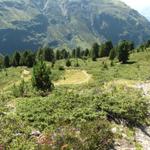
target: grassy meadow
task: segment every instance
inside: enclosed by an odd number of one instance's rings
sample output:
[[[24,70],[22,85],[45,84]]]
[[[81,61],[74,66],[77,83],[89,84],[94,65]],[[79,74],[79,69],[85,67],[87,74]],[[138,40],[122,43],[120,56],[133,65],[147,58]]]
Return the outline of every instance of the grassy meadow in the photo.
[[[0,145],[4,146],[8,149],[21,149],[26,150],[39,148],[40,149],[84,149],[99,149],[95,145],[97,139],[102,140],[104,147],[99,148],[101,149],[107,149],[109,145],[113,146],[113,141],[123,138],[128,142],[135,146],[138,150],[140,144],[135,141],[134,137],[135,127],[141,125],[149,124],[149,119],[147,115],[148,109],[148,100],[142,96],[142,91],[135,87],[137,86],[135,85],[149,81],[150,77],[150,51],[148,50],[144,52],[136,52],[130,55],[130,61],[126,64],[120,64],[116,59],[112,64],[108,58],[101,58],[96,61],[92,61],[91,59],[83,60],[79,60],[79,67],[75,67],[77,59],[71,59],[72,67],[65,67],[65,60],[61,60],[56,62],[53,68],[51,68],[53,82],[55,87],[53,91],[46,96],[43,97],[41,93],[34,90],[31,85],[32,68],[21,67],[13,68],[13,67],[0,71],[0,120],[1,118],[0,127],[1,125],[0,134]],[[24,97],[15,94],[17,88],[24,78],[26,89],[26,94]],[[33,131],[38,131],[42,137],[37,137],[32,135]],[[118,131],[111,135],[112,128],[116,128]],[[97,125],[98,125],[105,130],[101,130],[97,131]],[[64,66],[64,70],[59,70],[59,66]],[[47,66],[51,67],[51,63],[47,62]],[[103,142],[104,137],[110,139]],[[54,136],[54,138],[49,138]]]

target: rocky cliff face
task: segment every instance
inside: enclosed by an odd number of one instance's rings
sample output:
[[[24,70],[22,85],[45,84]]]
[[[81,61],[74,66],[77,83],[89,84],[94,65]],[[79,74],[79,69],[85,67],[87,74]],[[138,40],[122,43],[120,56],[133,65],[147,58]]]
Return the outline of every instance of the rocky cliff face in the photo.
[[[78,46],[85,48],[90,46],[94,42],[102,42],[106,40],[111,40],[115,43],[122,39],[127,39],[135,41],[136,45],[150,38],[150,23],[142,16],[136,11],[130,8],[126,5],[118,0],[52,0],[0,0],[0,51],[3,53],[9,53],[15,50],[21,50],[30,49],[35,50],[39,47],[48,45],[54,47],[67,47],[72,48]]]

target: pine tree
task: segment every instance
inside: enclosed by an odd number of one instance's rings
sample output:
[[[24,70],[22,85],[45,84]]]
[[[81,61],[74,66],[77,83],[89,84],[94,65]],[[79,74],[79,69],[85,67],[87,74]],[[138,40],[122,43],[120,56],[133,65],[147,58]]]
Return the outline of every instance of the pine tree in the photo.
[[[105,44],[102,44],[100,47],[100,58],[105,57]]]
[[[90,49],[86,49],[84,53],[84,56],[87,57],[88,57],[90,53],[89,50]]]
[[[27,62],[27,56],[30,54],[28,53],[30,52],[26,51],[22,53],[20,60],[20,65],[22,66],[26,66]]]
[[[111,41],[107,41],[105,44],[105,56],[108,57],[112,48],[113,48],[113,45]]]
[[[55,57],[53,49],[46,47],[48,48],[44,48],[43,51],[43,57],[45,61],[47,61],[52,62],[55,58]]]
[[[3,58],[0,53],[0,72],[2,70],[3,66]]]
[[[97,61],[96,60],[99,56],[99,45],[96,43],[94,43],[92,47],[92,53],[91,51],[92,59],[93,61]]]
[[[33,87],[34,87],[38,90],[47,91],[51,91],[53,87],[53,84],[52,84],[50,76],[51,72],[50,70],[43,61],[39,61],[33,68],[32,83]]]
[[[76,58],[80,58],[81,56],[81,51],[80,47],[78,47],[75,52],[75,56]]]
[[[56,53],[56,60],[60,60],[61,59],[61,55],[59,50],[57,50]]]
[[[75,58],[76,56],[76,49],[73,49],[72,52],[72,58]]]
[[[109,58],[112,62],[114,60],[116,56],[116,51],[114,47],[113,49],[111,49],[109,56]]]
[[[66,65],[68,67],[72,66],[71,65],[71,61],[68,59],[67,58]]]
[[[43,60],[44,59],[43,56],[43,49],[40,48],[37,52],[36,55],[36,59],[39,60]]]
[[[20,65],[20,59],[21,57],[19,52],[15,52],[12,59],[12,66],[16,67]]]
[[[69,57],[69,52],[65,50],[67,49],[63,49],[61,52],[62,58],[64,59],[68,59]]]
[[[129,60],[129,56],[130,46],[129,42],[125,40],[124,40],[120,42],[118,46],[118,58],[120,62],[125,63]]]
[[[83,50],[81,50],[80,55],[80,56],[83,60],[85,52],[84,50]]]
[[[101,45],[100,50],[100,57],[108,57],[112,48],[113,48],[113,45],[111,41],[109,41],[105,42],[105,43]]]
[[[128,41],[129,47],[129,51],[135,50],[134,49],[134,42],[130,41]]]
[[[3,65],[6,69],[7,68],[10,66],[10,60],[8,55],[7,54],[4,58],[3,63]]]
[[[35,54],[34,54],[31,52],[29,52],[26,58],[26,64],[24,64],[28,67],[33,67],[33,66],[35,63]]]

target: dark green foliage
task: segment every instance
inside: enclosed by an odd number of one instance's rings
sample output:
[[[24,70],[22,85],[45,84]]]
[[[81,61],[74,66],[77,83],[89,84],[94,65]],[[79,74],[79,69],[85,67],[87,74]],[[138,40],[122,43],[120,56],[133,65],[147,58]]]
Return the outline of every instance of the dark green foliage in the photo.
[[[22,66],[26,66],[27,60],[27,56],[29,55],[29,51],[24,51],[21,56],[20,61],[20,65]]]
[[[112,60],[110,63],[111,68],[112,67],[114,66],[114,62]]]
[[[77,57],[76,59],[76,62],[74,66],[75,67],[79,67],[80,65]]]
[[[83,124],[81,128],[81,135],[86,136],[82,139],[87,139],[84,142],[84,147],[82,148],[89,150],[104,150],[111,149],[113,145],[113,134],[112,134],[110,126],[108,122],[104,120],[99,120],[101,121],[94,121]]]
[[[56,50],[56,60],[60,60],[61,59],[61,55],[60,50]]]
[[[80,58],[81,56],[81,48],[79,46],[75,51],[75,56],[76,58]]]
[[[9,115],[1,116],[0,114],[0,127],[1,125],[0,132],[0,147],[1,149],[1,145],[4,149],[17,149],[15,150],[22,149],[27,150],[31,149],[35,149],[36,145],[33,139],[29,139],[29,137],[31,130],[27,125],[22,122],[22,119],[21,119],[15,115]]]
[[[10,67],[10,59],[8,55],[6,57],[5,55],[3,62],[3,66],[6,68]]]
[[[112,61],[115,59],[116,55],[116,49],[114,48],[112,49],[111,50],[109,55],[109,59]]]
[[[33,87],[34,87],[39,90],[44,91],[51,91],[53,87],[53,84],[52,84],[50,76],[51,72],[50,70],[43,61],[39,61],[33,68],[32,83]]]
[[[33,66],[35,63],[35,55],[31,52],[30,52],[27,57],[26,60],[26,66],[29,67],[33,67]]]
[[[96,43],[94,43],[92,47],[92,49],[91,56],[93,61],[97,61],[96,60],[99,56],[99,45]]]
[[[52,48],[46,47],[48,48],[44,48],[43,51],[43,59],[46,61],[52,62],[55,58],[54,52]]]
[[[84,58],[84,55],[85,51],[83,50],[81,50],[80,55],[81,58]]]
[[[140,45],[139,48],[140,50],[141,48],[143,52],[145,49],[150,47],[150,40],[147,40],[147,41]]]
[[[145,45],[147,49],[149,46],[150,48],[150,40],[148,40]]]
[[[118,47],[118,58],[120,62],[125,63],[129,60],[129,51],[131,50],[130,43],[128,41],[124,40],[119,43],[117,49]]]
[[[61,71],[65,70],[64,66],[59,66],[58,70],[59,69]]]
[[[111,41],[109,41],[105,42],[105,43],[101,45],[100,50],[100,57],[108,57],[112,48],[113,48],[113,45]]]
[[[69,67],[71,66],[71,61],[68,59],[66,62],[66,66]]]
[[[12,58],[12,66],[16,67],[20,65],[20,61],[21,57],[19,52],[15,52]]]
[[[3,57],[1,55],[0,53],[0,72],[3,66]]]
[[[41,48],[37,51],[36,56],[37,60],[43,60],[43,50]]]
[[[104,62],[103,65],[103,69],[108,69],[108,66],[106,62]]]
[[[72,58],[75,58],[76,56],[76,49],[73,49],[72,52]]]
[[[115,88],[114,90],[113,88],[112,93],[107,93],[103,94],[99,97],[96,98],[96,107],[99,111],[103,111],[106,112],[107,118],[115,121],[118,123],[124,122],[125,124],[133,126],[142,125],[142,124],[147,122],[148,114],[148,109],[146,100],[143,99],[142,96],[138,95],[139,94],[135,92],[137,91],[134,91],[136,94],[131,96],[130,94],[129,96],[129,92],[133,92],[133,90],[134,89],[128,89],[127,93],[122,90],[123,91],[117,91]]]
[[[100,47],[100,57],[104,57],[105,55],[105,45],[103,43]]]
[[[130,41],[128,41],[129,47],[129,51],[133,51],[134,49],[134,42]]]
[[[29,51],[24,51],[26,52],[23,52],[22,56],[21,54],[20,65],[22,66],[33,67],[33,66],[35,63],[35,54],[33,52]]]
[[[70,52],[66,51],[66,49],[63,49],[61,52],[62,59],[68,59],[69,57],[69,53]]]
[[[44,47],[46,48],[42,48],[38,50],[36,56],[37,60],[43,60],[47,61],[52,62],[55,60],[55,55],[53,49],[49,47]]]
[[[87,57],[91,54],[90,53],[89,49],[86,49],[84,52],[84,56]]]
[[[84,150],[82,149],[89,150],[106,150],[112,148],[113,142],[113,134],[111,133],[110,126],[108,122],[104,120],[99,120],[97,121],[81,123],[81,127],[75,128],[77,127],[67,126],[62,126],[58,129],[60,130],[56,130],[48,135],[47,136],[47,141],[49,141],[53,140],[53,145],[49,145],[49,149],[53,148],[51,147],[56,147],[56,149],[67,149]],[[45,145],[46,147],[46,142]],[[54,135],[56,136],[53,136]],[[55,138],[52,138],[53,137]],[[48,144],[47,145],[48,147]]]
[[[19,86],[14,85],[13,88],[12,92],[13,90],[13,94],[16,98],[19,97],[27,97],[27,94],[29,89],[27,83],[26,84],[24,80],[22,80],[20,84],[19,85]]]

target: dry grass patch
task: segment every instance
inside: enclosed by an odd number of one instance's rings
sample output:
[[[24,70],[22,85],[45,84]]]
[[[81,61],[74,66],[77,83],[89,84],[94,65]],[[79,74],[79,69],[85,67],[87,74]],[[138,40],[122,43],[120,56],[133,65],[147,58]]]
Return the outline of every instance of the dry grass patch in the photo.
[[[62,78],[62,79],[54,83],[56,86],[61,85],[78,84],[82,84],[87,83],[90,81],[91,77],[90,73],[89,75],[85,70],[66,70],[65,74]]]

